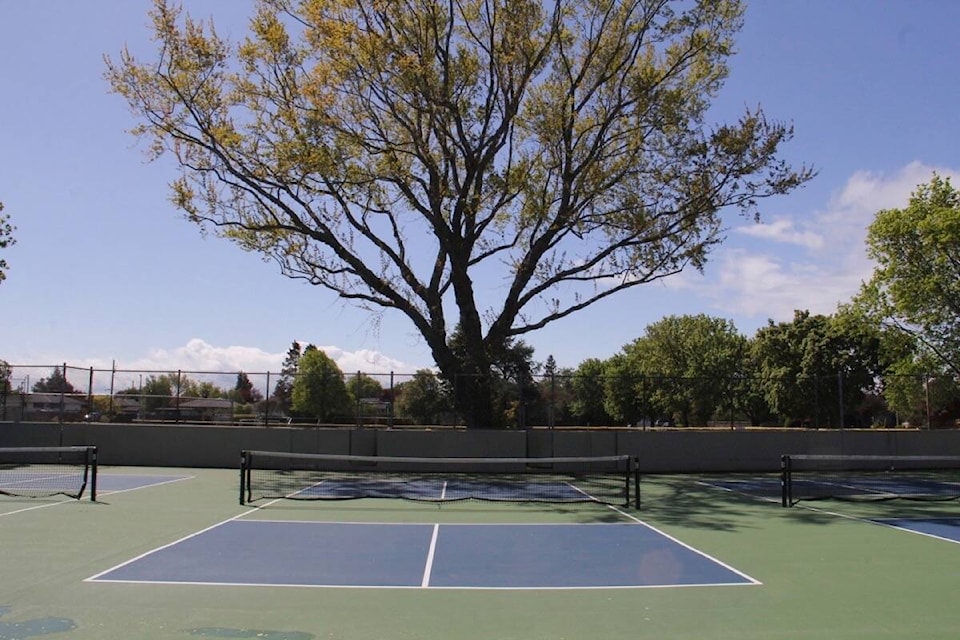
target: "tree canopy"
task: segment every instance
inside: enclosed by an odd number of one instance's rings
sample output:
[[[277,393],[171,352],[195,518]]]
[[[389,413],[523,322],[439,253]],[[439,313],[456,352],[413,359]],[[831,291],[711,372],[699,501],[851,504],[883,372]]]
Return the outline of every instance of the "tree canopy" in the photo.
[[[445,378],[473,381],[457,387],[456,402],[474,426],[489,423],[491,390],[484,384],[494,356],[516,339],[618,293],[689,268],[703,269],[712,247],[723,239],[723,211],[732,206],[754,214],[758,199],[788,192],[813,176],[809,168],[794,169],[777,156],[793,129],[750,108],[734,123],[707,124],[707,111],[723,84],[744,9],[739,1],[489,0],[388,2],[384,0],[260,0],[245,39],[228,43],[209,22],[195,21],[164,0],[156,0],[152,14],[157,53],[142,60],[128,50],[106,63],[109,83],[130,104],[153,154],[172,153],[183,170],[173,186],[173,201],[198,225],[277,262],[283,274],[308,281],[375,313],[398,311],[417,327]],[[452,349],[449,336],[460,326],[462,349]],[[482,278],[500,283],[495,289],[478,286]]]
[[[13,233],[16,228],[11,224],[9,215],[3,214],[4,205],[0,201],[0,249],[5,249],[16,243]],[[0,258],[0,283],[6,279],[6,271],[9,267],[5,259]]]
[[[336,362],[319,349],[309,344],[304,350],[298,361],[298,371],[292,387],[292,407],[295,411],[314,417],[319,421],[325,421],[335,415],[349,413],[351,406],[350,398],[343,375]]]
[[[889,209],[878,212],[868,230],[867,243],[869,255],[878,263],[871,280],[864,288],[858,302],[880,315],[883,320],[915,336],[933,356],[939,367],[960,376],[960,194],[947,179],[934,175],[930,182],[919,186],[904,209]]]
[[[58,366],[54,368],[49,377],[42,378],[33,384],[32,391],[38,393],[55,393],[74,394],[78,393],[77,389],[67,380],[64,370]]]

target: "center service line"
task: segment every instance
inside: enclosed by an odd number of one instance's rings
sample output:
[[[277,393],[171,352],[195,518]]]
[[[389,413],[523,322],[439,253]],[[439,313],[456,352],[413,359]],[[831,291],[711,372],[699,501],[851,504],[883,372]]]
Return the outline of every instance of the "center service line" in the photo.
[[[439,529],[439,523],[433,525],[433,530],[425,565],[421,586],[424,588],[429,586],[430,577],[432,572],[432,565],[434,560],[435,552]]]

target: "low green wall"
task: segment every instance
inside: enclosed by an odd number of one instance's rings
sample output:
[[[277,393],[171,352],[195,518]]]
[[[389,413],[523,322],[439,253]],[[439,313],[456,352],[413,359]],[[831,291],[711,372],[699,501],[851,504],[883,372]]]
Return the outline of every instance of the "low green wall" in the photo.
[[[776,430],[766,431],[701,431],[695,430],[645,431],[628,429],[496,431],[324,428],[202,426],[189,425],[0,423],[0,447],[27,446],[98,445],[100,463],[110,465],[237,468],[241,449],[366,455],[470,457],[580,456],[625,454],[638,456],[644,472],[776,471],[782,453],[889,455],[960,455],[960,431],[853,430],[833,431]]]

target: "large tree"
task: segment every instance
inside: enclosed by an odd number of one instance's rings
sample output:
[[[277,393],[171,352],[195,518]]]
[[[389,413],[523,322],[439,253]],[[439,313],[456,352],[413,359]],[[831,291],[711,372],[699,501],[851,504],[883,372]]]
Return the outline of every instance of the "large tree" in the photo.
[[[15,228],[11,223],[8,215],[2,214],[4,206],[0,201],[0,249],[5,249],[11,246],[16,242],[13,236]],[[5,259],[0,258],[0,283],[6,278],[5,270],[9,268]]]
[[[865,285],[858,302],[878,313],[884,321],[914,336],[934,357],[939,369],[947,370],[960,377],[960,194],[946,178],[934,175],[929,183],[919,186],[904,209],[889,209],[878,212],[868,230],[867,243],[869,255],[877,262],[871,281]]]
[[[834,316],[812,315],[807,311],[796,311],[792,321],[776,323],[771,321],[754,335],[751,353],[758,380],[771,409],[788,424],[839,427],[859,419],[869,425],[870,416],[856,416],[867,395],[875,393],[881,376],[890,365],[883,348],[883,337],[877,328],[849,309],[842,309]]]
[[[293,341],[282,364],[279,379],[275,386],[272,398],[281,412],[290,410],[292,399],[292,390],[298,367],[299,360],[302,354],[302,348],[298,341]]]
[[[573,397],[570,402],[570,411],[579,424],[586,425],[609,425],[613,421],[604,406],[605,390],[606,363],[600,359],[590,358],[580,363],[572,376],[572,393]]]
[[[5,395],[11,391],[12,368],[7,361],[0,359],[0,394]]]
[[[276,260],[285,276],[305,279],[373,312],[399,311],[417,327],[445,378],[473,380],[471,388],[458,387],[457,404],[474,426],[490,423],[490,359],[514,340],[615,294],[691,267],[703,268],[711,248],[723,238],[723,210],[735,206],[754,213],[758,199],[788,192],[811,177],[809,168],[793,169],[776,156],[793,129],[749,109],[735,122],[709,125],[708,110],[723,83],[744,9],[738,0],[559,0],[548,4],[537,0],[260,0],[246,39],[234,44],[220,37],[212,24],[195,21],[164,0],[157,0],[152,15],[158,52],[142,60],[126,49],[117,60],[107,58],[107,79],[130,104],[153,154],[171,153],[183,169],[173,186],[173,201],[199,226]],[[451,328],[460,325],[464,357],[450,347]]]
[[[444,380],[428,369],[420,369],[410,379],[400,384],[396,402],[396,410],[399,415],[410,418],[422,425],[437,424],[451,411],[451,392],[450,385]]]
[[[351,404],[343,373],[334,360],[313,345],[308,345],[299,359],[297,376],[292,387],[292,407],[295,411],[314,417],[320,422],[324,422],[335,416],[350,413]]]
[[[623,352],[630,364],[629,370],[638,396],[643,395],[647,402],[666,416],[683,424],[700,426],[708,423],[721,408],[729,408],[735,376],[746,342],[730,321],[700,314],[667,317],[646,327],[644,335],[624,347]]]

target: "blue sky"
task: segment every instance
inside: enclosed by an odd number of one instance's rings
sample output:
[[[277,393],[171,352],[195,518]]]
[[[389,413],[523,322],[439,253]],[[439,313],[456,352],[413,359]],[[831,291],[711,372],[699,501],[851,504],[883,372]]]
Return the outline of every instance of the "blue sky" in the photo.
[[[409,372],[432,363],[428,350],[404,316],[387,314],[378,322],[321,290],[281,277],[276,266],[223,240],[203,236],[169,204],[167,184],[176,172],[168,159],[148,164],[142,145],[126,132],[135,123],[122,99],[108,92],[102,55],[117,56],[124,44],[143,57],[152,55],[147,19],[150,0],[0,0],[0,198],[17,229],[15,246],[4,251],[9,277],[0,287],[0,358],[12,363],[155,369],[276,371],[293,339],[323,347],[346,370]],[[762,225],[731,215],[726,242],[714,253],[703,275],[693,272],[628,291],[527,337],[540,361],[552,354],[560,365],[573,367],[589,357],[609,358],[664,315],[702,313],[729,319],[747,336],[770,320],[789,320],[797,308],[827,314],[852,297],[873,269],[864,253],[864,230],[879,209],[904,206],[910,193],[936,171],[960,184],[960,2],[949,0],[758,0],[749,5],[729,80],[712,110],[718,120],[734,119],[747,106],[761,105],[769,117],[794,123],[796,137],[782,152],[789,161],[813,165],[820,174],[802,190],[761,204]],[[214,16],[221,33],[241,37],[251,3],[186,0],[186,10],[196,16]]]

